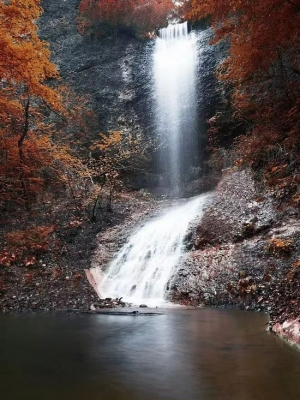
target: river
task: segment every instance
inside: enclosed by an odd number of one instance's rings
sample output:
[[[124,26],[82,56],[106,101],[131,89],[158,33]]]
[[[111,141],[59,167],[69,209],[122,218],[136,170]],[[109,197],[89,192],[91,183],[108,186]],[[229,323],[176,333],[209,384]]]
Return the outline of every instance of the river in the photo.
[[[1,345],[0,360],[0,393],[3,400],[143,400],[286,400],[298,400],[300,396],[300,351],[291,347],[271,333],[266,332],[266,315],[232,310],[171,308],[163,311],[163,315],[151,316],[124,316],[88,314],[42,313],[0,315],[0,341]]]

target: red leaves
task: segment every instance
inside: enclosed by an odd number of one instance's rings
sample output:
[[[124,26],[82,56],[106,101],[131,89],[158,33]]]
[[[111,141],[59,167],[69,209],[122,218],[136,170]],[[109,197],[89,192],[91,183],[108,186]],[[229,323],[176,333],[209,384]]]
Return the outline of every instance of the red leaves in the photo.
[[[24,266],[29,267],[35,265],[37,261],[36,257],[42,253],[49,251],[54,245],[55,241],[52,235],[56,228],[53,224],[52,226],[36,226],[24,231],[16,231],[5,234],[5,238],[7,243],[7,248],[0,252],[0,266],[8,267],[17,262],[21,262]]]
[[[293,195],[297,189],[295,179],[289,181],[285,175],[285,165],[292,160],[299,166],[300,162],[297,158],[300,144],[300,79],[300,47],[299,34],[300,18],[299,7],[291,2],[284,0],[249,1],[243,0],[225,1],[215,0],[191,0],[188,17],[193,20],[198,20],[210,14],[215,32],[215,41],[226,39],[230,41],[229,57],[223,62],[219,68],[218,78],[231,82],[234,87],[232,102],[235,111],[232,115],[232,126],[235,119],[240,121],[242,126],[248,127],[248,134],[240,136],[236,141],[236,151],[237,165],[245,164],[257,168],[267,169],[271,164],[274,169],[265,173],[274,175],[268,177],[263,173],[263,180],[272,186],[280,186],[284,195],[288,193]],[[216,133],[226,129],[226,110],[222,119],[218,114],[210,120],[210,145],[214,146],[216,142]],[[276,160],[277,166],[273,165]]]
[[[49,45],[38,37],[38,31],[35,21],[41,13],[40,0],[27,0],[21,1],[0,1],[0,75],[1,79],[0,102],[0,192],[1,206],[12,202],[14,209],[15,205],[28,207],[40,197],[46,187],[52,193],[66,189],[64,185],[71,174],[81,177],[84,169],[81,163],[71,150],[72,142],[69,136],[67,141],[62,133],[72,131],[72,140],[77,139],[79,131],[87,131],[82,109],[86,109],[86,102],[61,85],[58,89],[56,85],[47,86],[47,82],[58,77],[56,67],[50,60]],[[50,113],[49,109],[55,111],[55,115]]]
[[[78,29],[82,34],[88,31],[99,32],[104,35],[106,30],[115,32],[119,29],[127,28],[138,35],[145,36],[151,36],[151,33],[156,29],[166,25],[168,16],[175,6],[171,0],[150,0],[146,2],[141,0],[110,0],[82,0],[79,7]]]
[[[36,262],[36,258],[33,256],[28,256],[24,261],[24,265],[27,267],[34,265]]]
[[[10,252],[5,250],[4,249],[1,253],[0,251],[0,266],[7,267],[8,267],[17,259],[16,254]]]

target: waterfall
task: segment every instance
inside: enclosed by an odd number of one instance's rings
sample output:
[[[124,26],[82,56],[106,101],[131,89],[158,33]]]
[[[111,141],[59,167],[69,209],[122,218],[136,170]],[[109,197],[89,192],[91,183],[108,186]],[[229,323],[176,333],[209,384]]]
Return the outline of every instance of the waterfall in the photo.
[[[180,194],[180,187],[193,165],[197,165],[197,126],[196,73],[197,61],[195,36],[189,32],[187,23],[168,26],[161,30],[157,39],[154,54],[154,69],[156,108],[156,122],[163,150],[161,155],[160,170],[169,175],[169,185],[174,192]],[[170,281],[175,269],[179,264],[185,248],[184,241],[191,222],[202,215],[204,205],[209,195],[201,195],[182,204],[147,222],[136,231],[115,257],[101,277],[100,283],[96,284],[98,294],[102,297],[118,298],[122,297],[124,301],[136,304],[159,305],[165,302]]]
[[[196,44],[196,36],[188,31],[188,24],[186,23],[171,25],[159,31],[159,38],[157,38],[154,55],[154,68],[156,111],[155,115],[158,133],[160,137],[162,150],[160,160],[160,170],[169,174],[169,184],[172,189],[180,189],[180,185],[188,176],[190,167],[198,164],[197,156],[198,152],[197,139],[197,109],[196,86],[197,53]]]
[[[125,301],[137,304],[145,303],[148,305],[158,305],[163,303],[167,289],[167,285],[184,252],[184,240],[191,221],[201,217],[203,211],[203,207],[209,195],[202,195],[187,201],[187,203],[170,210],[161,216],[150,221],[140,228],[130,237],[128,242],[120,251],[110,265],[98,287],[98,293],[103,297],[109,297],[113,298],[122,297]]]

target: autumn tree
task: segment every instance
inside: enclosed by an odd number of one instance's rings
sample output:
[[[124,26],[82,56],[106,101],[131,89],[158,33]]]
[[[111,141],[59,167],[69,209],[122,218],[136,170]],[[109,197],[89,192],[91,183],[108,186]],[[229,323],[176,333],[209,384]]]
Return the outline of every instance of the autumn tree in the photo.
[[[151,36],[154,30],[167,24],[167,19],[174,7],[174,3],[170,0],[150,0],[146,1],[138,0],[82,0],[79,7],[78,24],[80,33],[93,32],[102,36],[113,31],[115,34],[119,31],[126,30],[138,36]]]
[[[119,131],[111,131],[104,134],[99,134],[99,139],[94,142],[90,147],[92,156],[89,163],[89,167],[92,172],[92,176],[94,180],[98,185],[96,193],[96,198],[91,218],[95,220],[97,209],[103,200],[106,188],[107,195],[106,209],[111,210],[113,194],[116,189],[122,190],[123,182],[126,176],[142,173],[150,170],[153,153],[157,151],[157,144],[155,139],[149,139],[137,134]]]
[[[218,75],[220,79],[231,83],[234,87],[232,98],[236,116],[248,126],[248,135],[240,137],[237,142],[237,148],[240,161],[256,166],[268,164],[272,170],[279,158],[283,163],[290,162],[292,156],[298,164],[298,151],[300,147],[300,45],[299,27],[300,23],[300,5],[299,0],[267,0],[263,1],[255,0],[235,0],[231,1],[219,0],[190,0],[190,8],[187,17],[195,22],[209,15],[215,32],[214,43],[223,40],[228,40],[230,44],[229,56],[219,67]],[[216,126],[218,122],[218,115],[210,121]]]
[[[42,11],[39,0],[27,0],[21,1],[11,0],[7,2],[3,0],[0,4],[0,110],[0,188],[1,206],[8,204],[24,204],[28,206],[32,198],[42,191],[46,186],[56,181],[60,186],[68,180],[68,174],[69,170],[78,171],[79,160],[71,154],[69,143],[66,141],[58,146],[54,137],[63,131],[62,121],[74,120],[74,116],[70,115],[71,111],[64,107],[70,103],[65,101],[68,92],[66,88],[56,88],[53,83],[59,79],[56,67],[50,60],[50,54],[49,45],[38,37],[38,30],[36,22]]]

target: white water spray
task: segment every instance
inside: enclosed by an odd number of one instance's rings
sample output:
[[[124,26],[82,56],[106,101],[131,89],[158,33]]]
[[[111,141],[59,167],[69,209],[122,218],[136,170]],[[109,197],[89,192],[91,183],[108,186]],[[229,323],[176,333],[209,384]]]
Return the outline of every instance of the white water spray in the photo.
[[[103,279],[98,287],[98,293],[103,297],[117,298],[122,297],[125,301],[137,304],[145,303],[154,306],[163,304],[165,301],[165,296],[168,282],[177,267],[184,252],[184,240],[190,223],[198,217],[200,219],[203,212],[203,207],[209,195],[201,195],[169,211],[162,216],[148,222],[134,234],[130,238],[128,242],[120,251],[107,270]]]
[[[171,188],[176,192],[192,165],[197,165],[197,127],[196,72],[197,63],[196,50],[196,37],[188,31],[187,23],[169,26],[161,31],[156,43],[154,58],[155,92],[157,110],[156,119],[158,131],[165,146],[162,153],[160,169],[169,175]],[[168,284],[178,265],[185,249],[184,242],[190,223],[198,217],[200,219],[203,212],[203,207],[209,195],[202,195],[183,204],[148,222],[137,230],[129,239],[128,243],[123,247],[113,260],[97,285],[97,292],[102,297],[119,298],[123,296],[123,300],[134,304],[161,305],[165,303],[168,289]]]
[[[179,187],[182,181],[182,177],[187,175],[189,169],[193,164],[197,165],[197,122],[196,77],[197,59],[196,38],[194,34],[188,32],[188,27],[187,22],[181,24],[171,25],[159,31],[159,37],[156,42],[154,57],[155,92],[156,102],[156,119],[157,127],[163,146],[160,163],[160,168],[169,174],[171,188]]]

